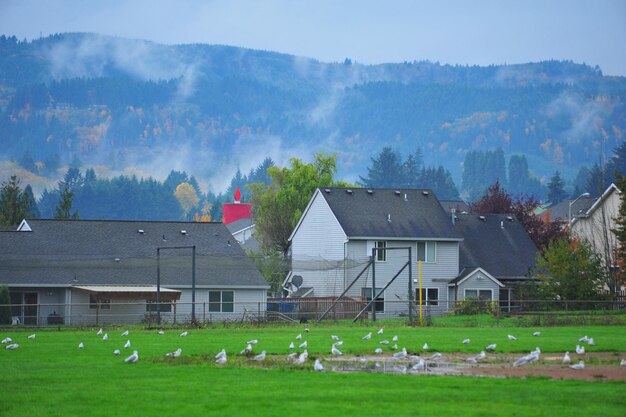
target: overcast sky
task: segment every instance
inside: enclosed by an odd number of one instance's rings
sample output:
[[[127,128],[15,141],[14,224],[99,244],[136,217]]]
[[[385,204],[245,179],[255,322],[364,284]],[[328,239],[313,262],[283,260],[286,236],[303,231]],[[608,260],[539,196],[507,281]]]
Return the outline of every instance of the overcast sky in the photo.
[[[239,0],[235,1],[187,0],[166,1],[152,0],[108,0],[104,1],[68,0],[0,0],[0,33],[30,39],[61,32],[90,32],[149,40],[168,44],[191,43],[222,44],[282,52],[327,61],[342,61],[347,57],[364,64],[425,60],[454,64],[509,64],[552,59],[566,59],[600,66],[606,75],[626,75],[626,0],[423,0],[309,0]]]

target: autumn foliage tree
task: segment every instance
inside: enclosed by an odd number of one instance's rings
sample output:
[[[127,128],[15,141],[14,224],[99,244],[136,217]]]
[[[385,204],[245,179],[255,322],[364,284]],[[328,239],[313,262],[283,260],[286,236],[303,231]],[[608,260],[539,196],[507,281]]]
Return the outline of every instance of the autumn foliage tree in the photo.
[[[470,204],[470,211],[474,213],[490,213],[499,214],[510,213],[514,214],[528,233],[530,237],[538,248],[543,248],[550,242],[556,239],[567,236],[562,226],[564,224],[559,220],[553,220],[548,217],[537,216],[534,211],[539,207],[540,203],[535,197],[529,196],[519,196],[514,199],[497,181],[488,188],[483,196],[478,201]]]
[[[192,209],[197,206],[199,202],[199,198],[194,187],[190,184],[186,182],[181,182],[176,188],[174,194],[178,201],[183,211],[184,217],[186,218]]]

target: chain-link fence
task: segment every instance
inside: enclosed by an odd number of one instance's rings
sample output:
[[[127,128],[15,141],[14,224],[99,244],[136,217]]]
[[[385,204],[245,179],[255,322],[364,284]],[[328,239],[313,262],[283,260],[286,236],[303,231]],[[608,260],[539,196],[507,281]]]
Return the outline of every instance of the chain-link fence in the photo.
[[[428,300],[422,304],[399,300],[377,300],[368,306],[369,300],[364,298],[345,298],[338,301],[332,297],[306,297],[302,298],[271,298],[266,302],[235,302],[218,304],[207,302],[182,302],[157,304],[153,302],[139,301],[103,303],[43,304],[20,304],[0,305],[11,310],[11,325],[32,326],[80,326],[122,324],[138,324],[155,325],[159,323],[170,325],[179,324],[221,322],[264,322],[268,321],[309,322],[324,320],[371,320],[375,314],[377,320],[402,317],[420,319],[428,326],[434,318],[458,315],[490,314],[496,317],[526,317],[540,324],[551,324],[586,323],[591,318],[603,315],[626,315],[626,300],[622,297],[606,300],[518,300],[505,303],[489,300],[469,299],[457,302],[445,300]]]

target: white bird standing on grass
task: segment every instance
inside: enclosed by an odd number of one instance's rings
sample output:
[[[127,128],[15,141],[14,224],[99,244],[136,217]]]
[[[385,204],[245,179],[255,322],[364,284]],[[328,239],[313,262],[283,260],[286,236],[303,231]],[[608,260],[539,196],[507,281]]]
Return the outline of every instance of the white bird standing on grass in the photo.
[[[580,360],[578,364],[575,364],[568,366],[572,369],[579,370],[583,370],[585,367],[584,362]]]
[[[429,350],[429,347],[427,343],[424,343],[423,347],[423,351],[424,349],[425,351]]]
[[[492,351],[496,349],[497,345],[497,344],[494,343],[494,344],[487,345],[485,348],[485,350],[490,350]]]
[[[218,359],[222,357],[226,357],[226,352],[224,348],[214,356],[216,357],[214,358]]]
[[[7,338],[3,339],[1,343],[4,344],[11,343],[12,341],[13,340],[9,337],[5,337]]]
[[[295,349],[295,346],[293,342],[291,342],[289,346],[289,349]]]
[[[370,340],[372,336],[372,332],[370,332],[361,338],[364,340]]]
[[[162,330],[161,330],[159,331],[158,332],[159,335],[163,335],[166,333]]]
[[[338,356],[342,355],[342,352],[339,350],[333,345],[331,349],[331,353]]]
[[[121,353],[122,352],[118,349],[117,349],[113,351],[113,354],[117,356],[119,356]]]
[[[105,333],[102,339],[104,341],[108,340],[108,333]]]
[[[626,366],[626,359],[621,359],[620,362],[620,366]]]
[[[34,339],[36,338],[36,334],[32,334],[28,336],[28,339]]]
[[[333,343],[333,346],[339,346],[343,345],[343,341],[339,340],[341,341],[337,341],[336,343]]]
[[[307,341],[306,340],[301,344],[300,343],[299,348],[302,349],[306,349],[308,345]]]
[[[294,362],[295,365],[301,365],[305,363],[308,358],[308,351],[305,349],[298,357]]]
[[[579,355],[583,355],[585,354],[585,350],[584,346],[582,346],[576,345],[576,353]]]
[[[411,368],[413,371],[426,370],[426,365],[425,361],[421,358],[419,358],[417,362]]]
[[[167,352],[165,356],[168,357],[176,358],[180,357],[182,353],[182,349],[180,348],[177,349],[177,350],[173,352],[168,353]]]
[[[128,356],[125,360],[126,363],[133,363],[137,362],[139,358],[138,352],[139,351],[135,350],[132,355]]]
[[[324,369],[324,367],[321,363],[319,359],[316,359],[314,365],[314,370],[317,371],[323,371]]]
[[[7,350],[14,350],[20,347],[18,343],[11,343],[13,344],[9,344],[4,348]]]
[[[260,362],[265,360],[266,356],[266,351],[264,350],[259,354],[254,357],[255,362],[256,361],[258,361]]]
[[[331,335],[331,339],[338,341],[340,340],[339,336],[335,335]]]
[[[124,348],[130,348],[131,344],[130,340],[127,340],[127,341],[124,346]]]
[[[376,348],[374,352],[374,353],[379,354],[383,353],[383,349],[381,348]]]
[[[378,343],[380,344],[386,345],[390,344],[389,340],[383,340]]]
[[[518,339],[514,336],[510,334],[507,336],[509,340],[514,341]]]
[[[397,359],[405,358],[407,356],[407,352],[405,347],[403,347],[401,351],[393,354],[393,357]]]
[[[577,341],[582,342],[587,342],[589,340],[588,336],[584,335],[586,336],[584,336],[578,339],[580,340]]]
[[[468,338],[467,338],[463,340],[462,343],[463,344],[468,344],[470,343],[470,339]]]
[[[302,336],[303,335],[299,334],[294,338],[297,340],[301,340]]]
[[[595,346],[596,344],[593,338],[589,338],[587,341],[588,345],[591,346]]]
[[[80,342],[78,346],[79,349],[84,349],[84,345],[83,342]]]
[[[257,339],[253,339],[247,342],[249,344],[257,344],[258,342],[258,340]]]
[[[246,355],[251,353],[253,348],[252,349],[252,345],[248,343],[246,347],[240,352],[240,355]]]
[[[384,332],[383,328],[380,328],[377,333],[378,335],[382,335]]]
[[[121,335],[121,337],[124,337],[129,335],[129,331],[128,330],[124,331]]]
[[[437,352],[432,355],[431,355],[429,359],[432,360],[437,360],[441,358],[442,356],[442,354],[438,352]]]
[[[219,365],[222,365],[226,364],[227,360],[227,359],[226,355],[218,357],[215,361],[215,363]]]
[[[103,328],[101,328],[97,331],[97,335],[100,336],[103,332]]]
[[[392,339],[393,342],[397,342],[398,340],[398,336],[396,335],[394,335]]]
[[[181,333],[180,336],[180,337],[184,337],[188,336],[188,331],[185,331]]]
[[[539,331],[537,331],[532,334],[532,335],[537,337],[541,335],[541,332]]]
[[[398,349],[398,345],[397,343],[395,344],[391,347],[392,350],[396,350]]]

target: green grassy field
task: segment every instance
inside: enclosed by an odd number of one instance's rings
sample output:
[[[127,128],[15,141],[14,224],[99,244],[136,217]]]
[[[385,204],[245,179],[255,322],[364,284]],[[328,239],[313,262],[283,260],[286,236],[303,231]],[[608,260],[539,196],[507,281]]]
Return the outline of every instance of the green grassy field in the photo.
[[[0,416],[144,416],[151,415],[322,416],[439,415],[590,416],[624,415],[626,382],[592,382],[538,378],[516,379],[371,374],[367,373],[316,373],[311,370],[312,360],[305,366],[282,365],[276,367],[253,365],[235,357],[249,339],[259,339],[254,352],[265,350],[272,355],[286,355],[289,351],[288,346],[299,332],[308,341],[310,358],[330,356],[331,334],[341,336],[343,353],[358,355],[371,354],[382,338],[399,337],[399,347],[406,346],[410,352],[418,353],[426,341],[433,352],[477,352],[489,343],[498,343],[498,352],[526,352],[540,345],[542,352],[561,352],[573,349],[579,337],[587,335],[595,339],[597,346],[587,346],[588,352],[615,352],[615,364],[626,350],[626,327],[554,327],[538,329],[524,328],[427,328],[387,327],[381,337],[373,327],[311,327],[309,334],[299,327],[266,327],[191,329],[187,338],[178,337],[181,330],[167,330],[165,335],[132,327],[128,337],[121,337],[122,328],[105,328],[110,340],[104,341],[91,330],[38,331],[36,340],[27,340],[28,333],[8,329],[0,330],[0,339],[10,335],[21,346],[16,351],[0,351]],[[229,352],[229,363],[222,367],[214,364],[212,358],[223,347]],[[140,360],[135,364],[125,364],[122,359],[134,349],[139,350]],[[162,355],[179,347],[183,349],[183,357],[171,360]],[[360,338],[369,331],[373,331],[372,341],[366,342]],[[131,350],[121,347],[128,338],[132,342]],[[515,334],[519,340],[509,341],[506,334]],[[460,343],[466,336],[472,340],[468,346]],[[115,348],[123,351],[120,357],[111,354]],[[532,337],[534,330],[541,330],[541,337]],[[83,351],[76,347],[81,341],[86,345]]]

